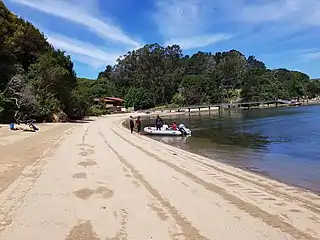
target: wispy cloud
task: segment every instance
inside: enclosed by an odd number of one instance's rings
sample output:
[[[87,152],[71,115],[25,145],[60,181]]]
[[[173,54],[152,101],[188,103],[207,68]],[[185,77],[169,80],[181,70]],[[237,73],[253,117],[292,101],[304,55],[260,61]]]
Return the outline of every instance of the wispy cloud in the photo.
[[[115,64],[116,60],[124,52],[115,52],[106,50],[101,46],[93,45],[89,43],[83,42],[77,39],[69,38],[56,34],[47,34],[47,38],[50,43],[56,48],[66,51],[67,54],[71,55],[73,59],[91,66],[95,68],[99,68],[104,66],[108,64]]]
[[[233,15],[236,19],[244,22],[257,24],[262,23],[271,22],[294,23],[299,25],[310,26],[316,25],[320,26],[319,16],[320,12],[320,1],[316,0],[300,1],[302,0],[271,0],[267,1],[263,1],[258,4],[244,4],[237,14]]]
[[[230,5],[227,1],[219,0],[214,1],[206,0],[157,0],[154,14],[154,18],[160,33],[167,41],[178,38],[190,38],[197,36],[218,34],[225,34],[229,36],[233,34],[238,35],[242,35],[241,41],[250,41],[258,43],[259,39],[264,42],[285,37],[299,33],[308,29],[320,26],[320,0],[310,0],[306,1],[298,0],[274,0],[262,1],[234,0]],[[224,32],[221,30],[223,25]],[[198,45],[203,46],[203,44]]]
[[[207,34],[209,35],[204,35],[192,37],[178,38],[172,39],[166,42],[165,41],[165,45],[171,45],[176,44],[180,45],[183,49],[187,50],[192,49],[199,48],[214,44],[218,42],[230,39],[233,36],[226,34]]]
[[[55,0],[10,0],[10,1],[27,6],[50,15],[53,15],[84,26],[94,33],[101,37],[105,39],[116,41],[130,46],[136,47],[140,45],[140,44],[122,31],[121,28],[113,24],[111,20],[105,21],[98,18],[94,15],[88,12],[85,6],[81,4],[81,1]]]
[[[208,6],[208,0],[157,0],[155,6],[155,10],[153,14],[153,17],[160,33],[165,38],[165,43],[170,44],[176,43],[181,45],[185,49],[190,49],[200,47],[204,47],[216,43],[216,42],[229,39],[232,35],[221,33],[213,34],[210,30],[210,16],[214,9]]]
[[[315,50],[311,50],[302,54],[301,55],[301,59],[304,61],[319,60],[320,60],[320,49],[313,49]]]
[[[315,36],[311,32],[320,27],[320,1],[316,0],[310,0],[306,1],[298,0],[270,0],[268,1],[261,1],[257,3],[244,3],[239,9],[239,11],[234,14],[230,18],[231,21],[251,27],[248,32],[245,32],[243,41],[247,42],[251,42],[255,44],[261,44],[272,43],[276,45],[286,43],[291,47],[302,42],[307,41]]]

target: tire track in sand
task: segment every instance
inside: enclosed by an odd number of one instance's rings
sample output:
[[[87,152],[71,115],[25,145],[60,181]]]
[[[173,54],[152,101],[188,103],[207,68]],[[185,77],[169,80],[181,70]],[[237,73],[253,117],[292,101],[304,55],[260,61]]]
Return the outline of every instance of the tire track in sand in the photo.
[[[311,234],[304,232],[296,228],[290,224],[282,220],[279,216],[271,214],[250,203],[247,202],[229,193],[222,188],[212,183],[208,182],[204,180],[184,169],[176,165],[161,158],[155,154],[148,151],[132,142],[128,140],[112,129],[110,130],[121,139],[144,153],[157,161],[166,165],[170,168],[183,175],[189,178],[206,189],[220,195],[223,198],[241,210],[256,218],[260,219],[269,226],[280,229],[281,231],[289,234],[297,239],[310,240],[318,240],[318,238],[313,237]],[[130,168],[134,168],[131,164],[126,161],[113,148],[113,150],[117,155],[121,161]],[[147,184],[152,188],[146,181],[139,172],[137,177],[142,177]],[[112,146],[106,142],[109,146],[112,150]]]
[[[101,132],[99,128],[98,129],[99,134],[106,144],[112,151],[117,157],[122,164],[126,167],[130,169],[133,175],[147,190],[161,205],[163,207],[168,211],[176,222],[181,228],[183,237],[187,240],[192,240],[196,239],[201,240],[210,240],[204,236],[200,234],[199,230],[194,227],[191,222],[190,222],[178,212],[178,211],[169,201],[165,200],[157,190],[153,188],[150,184],[139,171],[135,169],[133,165],[131,164],[112,147]]]

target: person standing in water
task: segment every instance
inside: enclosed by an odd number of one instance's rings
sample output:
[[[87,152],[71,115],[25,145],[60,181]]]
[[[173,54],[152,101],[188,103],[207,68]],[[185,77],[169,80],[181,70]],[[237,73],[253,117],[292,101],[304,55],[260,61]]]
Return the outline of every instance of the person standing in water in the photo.
[[[136,119],[137,133],[140,134],[141,132],[141,120],[139,115],[137,119]]]
[[[163,122],[162,119],[158,116],[160,115],[157,115],[156,122],[156,130],[161,130],[162,124],[163,126]]]
[[[131,133],[133,133],[134,125],[134,121],[131,115],[130,118],[130,122],[129,122]]]

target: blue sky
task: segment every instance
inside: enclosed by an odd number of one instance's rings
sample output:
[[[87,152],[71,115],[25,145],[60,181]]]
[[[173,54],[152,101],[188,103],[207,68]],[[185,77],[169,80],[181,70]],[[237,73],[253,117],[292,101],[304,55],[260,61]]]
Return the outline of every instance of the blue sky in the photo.
[[[247,55],[253,55],[260,60],[264,61],[269,68],[278,68],[283,67],[304,72],[313,78],[320,77],[320,0],[180,0],[115,0],[111,1],[103,0],[3,0],[8,8],[16,14],[31,22],[41,30],[55,47],[66,51],[74,61],[77,75],[81,77],[96,78],[99,71],[103,70],[107,64],[115,64],[117,58],[130,50],[138,48],[147,43],[157,42],[163,45],[175,43],[182,47],[184,54],[191,54],[198,51],[226,51],[232,49],[236,49]]]

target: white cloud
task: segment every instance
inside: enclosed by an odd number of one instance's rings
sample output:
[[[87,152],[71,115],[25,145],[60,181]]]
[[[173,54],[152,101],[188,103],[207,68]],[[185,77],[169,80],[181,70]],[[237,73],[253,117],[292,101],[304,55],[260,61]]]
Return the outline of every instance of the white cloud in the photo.
[[[181,37],[187,35],[191,35],[197,32],[202,31],[205,25],[202,14],[203,10],[199,0],[158,0],[156,3],[156,12],[154,13],[154,17],[159,28],[161,34],[167,37]]]
[[[209,35],[204,35],[192,37],[182,38],[178,38],[172,39],[166,42],[165,45],[170,45],[177,44],[179,45],[185,50],[193,49],[203,47],[214,44],[221,41],[227,40],[231,38],[231,35],[223,34],[207,34]]]
[[[307,61],[310,60],[320,60],[320,50],[316,50],[318,51],[314,50],[316,51],[306,53],[302,55],[302,59]]]
[[[243,38],[239,40],[251,41],[250,39],[259,43],[259,39],[265,41],[280,38],[306,30],[312,27],[320,27],[320,0],[307,0],[307,2],[302,0],[276,0],[260,1],[240,0],[233,0],[231,5],[229,1],[219,0],[156,0],[156,8],[153,16],[161,34],[167,40],[179,38],[191,38],[195,36],[218,34],[242,34]],[[224,31],[218,31],[223,25]]]
[[[237,13],[233,15],[233,19],[244,22],[255,24],[272,22],[277,23],[285,23],[294,25],[294,24],[305,27],[310,26],[320,26],[320,17],[319,19],[320,11],[320,1],[316,0],[309,0],[305,1],[301,0],[268,0],[270,1],[265,1],[259,4],[243,4]]]
[[[266,2],[263,4],[252,4],[244,5],[242,9],[240,9],[240,16],[239,20],[245,21],[246,22],[257,23],[273,21],[285,20],[294,13],[299,10],[299,5],[297,1],[292,0],[290,1],[270,1]]]
[[[67,38],[67,37],[55,34],[47,34],[47,38],[50,43],[56,48],[66,51],[67,54],[71,55],[73,59],[91,66],[97,68],[104,66],[108,64],[115,64],[116,60],[124,52],[115,52],[103,50],[103,47],[80,41],[77,39]]]
[[[190,49],[200,47],[204,47],[215,43],[219,41],[230,39],[230,34],[222,34],[220,33],[214,34],[210,31],[210,17],[214,10],[209,0],[157,0],[155,5],[156,7],[153,17],[158,27],[160,34],[165,38],[165,44],[169,44],[176,43],[181,45],[185,49]]]
[[[92,14],[87,11],[88,7],[88,4],[83,4],[82,5],[83,1],[52,0],[9,0],[12,2],[18,3],[48,14],[53,15],[84,26],[94,33],[101,37],[105,39],[116,41],[121,43],[135,47],[139,46],[141,44],[131,38],[122,31],[121,28],[111,23],[111,21],[106,22],[96,17],[96,15]]]

